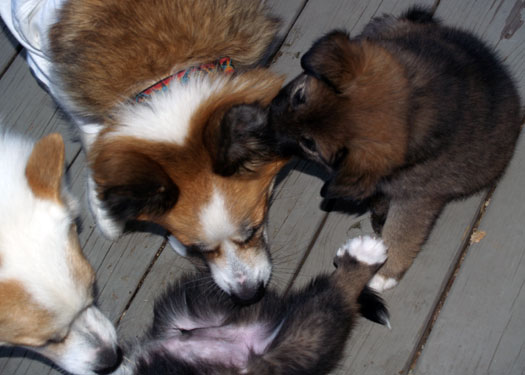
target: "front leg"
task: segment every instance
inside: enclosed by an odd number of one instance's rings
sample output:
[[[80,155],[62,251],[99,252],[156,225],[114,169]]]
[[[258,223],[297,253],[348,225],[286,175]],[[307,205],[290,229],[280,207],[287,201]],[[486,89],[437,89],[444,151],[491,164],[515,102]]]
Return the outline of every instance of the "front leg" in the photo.
[[[387,217],[387,216],[390,203],[390,199],[382,193],[377,193],[371,197],[369,205],[371,213],[371,219],[372,227],[375,233],[380,237]]]
[[[326,199],[347,198],[355,200],[363,200],[371,196],[375,191],[381,176],[368,174],[362,175],[352,175],[342,171],[337,171],[332,178],[325,182],[321,190],[321,196]]]
[[[410,266],[417,255],[428,236],[437,217],[445,204],[447,200],[440,198],[414,198],[405,200],[392,200],[382,232],[382,237],[389,250],[389,258],[372,279],[369,284],[373,289],[380,292],[395,286]]]

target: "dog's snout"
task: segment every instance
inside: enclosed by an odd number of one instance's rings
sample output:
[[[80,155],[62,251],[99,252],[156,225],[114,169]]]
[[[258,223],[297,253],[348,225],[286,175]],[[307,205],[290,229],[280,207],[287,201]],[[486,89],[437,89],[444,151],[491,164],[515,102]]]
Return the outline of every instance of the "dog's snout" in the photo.
[[[93,371],[97,374],[102,375],[110,374],[116,370],[122,361],[123,356],[121,348],[117,346],[118,347],[106,347],[101,349],[98,355],[97,360],[96,369]]]
[[[233,301],[237,304],[246,305],[252,304],[258,301],[263,297],[265,292],[265,288],[263,283],[259,283],[257,284],[244,284],[240,285],[236,291],[232,293],[232,297]]]

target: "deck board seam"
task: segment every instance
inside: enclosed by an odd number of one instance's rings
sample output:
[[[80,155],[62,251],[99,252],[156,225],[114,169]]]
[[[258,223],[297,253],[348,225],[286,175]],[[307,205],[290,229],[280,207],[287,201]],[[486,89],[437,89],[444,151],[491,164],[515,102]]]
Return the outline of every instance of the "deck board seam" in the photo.
[[[9,69],[13,63],[14,61],[20,53],[21,51],[21,47],[17,45],[16,52],[8,61],[6,65],[2,71],[0,71],[0,79],[2,79],[5,74]]]
[[[443,289],[440,293],[434,306],[430,311],[429,318],[426,324],[423,325],[424,329],[420,339],[415,346],[412,354],[408,357],[407,368],[400,373],[409,375],[413,375],[413,370],[421,356],[433,327],[438,318],[445,303],[449,293],[461,269],[464,260],[472,244],[471,241],[472,234],[479,228],[479,225],[485,214],[498,183],[496,183],[489,189],[484,198],[473,223],[470,228],[457,257],[453,263],[453,266],[449,276],[443,279],[447,281]]]
[[[135,298],[141,289],[146,279],[150,273],[155,264],[160,257],[166,246],[168,241],[166,237],[157,251],[155,255],[146,269],[140,280],[135,288],[133,293],[126,304],[115,323],[115,326],[118,327],[129,309]]]
[[[284,295],[287,295],[292,288],[300,272],[317,241],[321,232],[322,232],[330,214],[330,212],[326,212],[323,216],[317,228],[301,258],[294,273],[287,286],[284,290]]]
[[[268,56],[265,57],[263,65],[267,66],[271,66],[274,62],[276,56],[282,48],[289,34],[294,27],[297,21],[308,4],[309,0],[304,0],[302,5],[296,14],[289,26],[285,31],[280,39],[278,44],[275,47],[274,51],[271,51]]]

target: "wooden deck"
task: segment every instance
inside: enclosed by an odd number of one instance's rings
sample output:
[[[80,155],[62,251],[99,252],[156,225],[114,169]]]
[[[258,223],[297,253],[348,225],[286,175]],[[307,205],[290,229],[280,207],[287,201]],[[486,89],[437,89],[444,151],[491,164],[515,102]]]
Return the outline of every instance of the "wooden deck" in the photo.
[[[362,320],[348,344],[347,354],[335,374],[417,374],[434,375],[525,374],[525,187],[525,139],[522,135],[513,161],[505,176],[495,188],[460,202],[451,203],[441,215],[430,237],[412,267],[397,287],[384,295],[392,316],[392,330]],[[332,269],[333,253],[346,238],[372,232],[368,214],[360,215],[322,211],[319,193],[322,182],[317,176],[323,173],[311,165],[293,162],[282,172],[270,214],[270,235],[275,268],[272,284],[280,289],[301,285],[319,272]],[[87,256],[97,271],[98,301],[101,308],[115,323],[123,339],[138,336],[151,320],[153,300],[169,282],[192,266],[173,252],[162,235],[150,233],[130,233],[114,243],[100,237],[86,208],[81,215],[81,243]],[[3,30],[0,36],[0,114],[8,128],[35,138],[57,130],[65,136],[70,178],[76,194],[85,203],[85,160],[68,124],[49,96],[39,87],[24,61],[23,53]],[[277,46],[271,69],[291,77],[300,72],[299,59],[317,37],[334,28],[345,28],[355,36],[372,17],[385,13],[399,14],[415,2],[401,0],[269,0],[275,14],[283,18],[282,43]],[[476,33],[496,48],[518,81],[521,97],[525,95],[525,0],[425,0],[417,3],[433,6],[437,15],[448,24],[460,26]],[[0,348],[0,375],[35,375],[58,374],[57,370],[39,357],[22,349]]]

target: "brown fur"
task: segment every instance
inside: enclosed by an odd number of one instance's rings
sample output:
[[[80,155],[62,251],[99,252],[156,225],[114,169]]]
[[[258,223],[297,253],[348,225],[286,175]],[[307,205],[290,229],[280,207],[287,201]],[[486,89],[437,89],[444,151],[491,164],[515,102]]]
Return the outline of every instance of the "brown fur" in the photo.
[[[36,143],[26,166],[26,177],[29,185],[35,195],[43,199],[55,200],[60,203],[61,187],[61,183],[64,165],[64,144],[61,136],[55,133],[48,136]]]
[[[449,200],[469,195],[495,182],[502,174],[511,157],[520,129],[520,100],[512,80],[493,52],[474,36],[464,32],[441,26],[426,10],[414,9],[399,18],[388,16],[372,20],[359,37],[351,39],[343,32],[335,31],[318,40],[302,59],[303,73],[282,90],[271,106],[271,127],[282,154],[293,153],[320,162],[332,173],[321,193],[328,198],[342,197],[359,200],[370,198],[374,228],[381,233],[389,249],[389,258],[379,273],[386,278],[400,279],[419,251],[440,211]]]
[[[68,241],[68,247],[67,254],[70,271],[80,288],[85,288],[91,292],[86,293],[89,295],[94,295],[92,289],[95,282],[95,273],[91,265],[85,257],[80,246],[76,225],[72,225],[69,232]]]
[[[15,345],[40,346],[44,344],[55,335],[57,327],[53,324],[54,320],[53,313],[47,310],[38,304],[24,288],[20,283],[15,280],[5,280],[0,283],[0,341],[9,343]]]
[[[255,0],[148,0],[142,1],[118,0],[71,0],[66,2],[59,14],[59,20],[50,31],[50,46],[60,89],[67,109],[83,119],[88,118],[101,125],[102,130],[87,147],[88,158],[101,209],[118,230],[108,229],[108,236],[117,236],[127,221],[148,220],[164,226],[184,244],[195,249],[205,250],[209,262],[221,263],[221,246],[206,242],[199,221],[202,206],[210,200],[215,186],[225,195],[226,205],[240,233],[229,240],[234,244],[246,265],[268,248],[263,236],[270,186],[276,174],[287,158],[273,158],[249,165],[248,169],[234,175],[228,172],[231,162],[223,134],[234,124],[250,125],[237,118],[235,110],[247,108],[247,112],[266,119],[266,108],[281,88],[282,78],[265,69],[253,69],[263,58],[277,31],[278,22],[269,16],[263,1]],[[134,96],[154,83],[180,70],[196,65],[213,61],[222,57],[231,57],[237,73],[227,79],[222,76],[207,99],[202,99],[188,125],[189,132],[182,146],[163,141],[151,141],[124,136],[112,137],[111,132],[119,127],[118,116]],[[262,227],[247,244],[237,240],[243,233],[257,226]],[[204,79],[215,80],[218,74],[210,73]]]
[[[195,374],[318,375],[330,373],[341,357],[346,342],[359,314],[388,326],[388,313],[380,298],[365,286],[381,263],[366,265],[345,251],[334,260],[337,270],[330,275],[319,275],[303,288],[291,291],[284,296],[271,291],[259,302],[249,306],[234,305],[217,287],[208,284],[206,273],[182,277],[155,302],[153,325],[147,334],[130,348],[127,355],[128,360],[122,373],[138,375],[153,374],[157,375],[187,373]],[[361,298],[364,293],[369,297]]]
[[[96,143],[90,156],[91,167],[95,172],[95,180],[101,192],[110,188],[115,184],[126,185],[128,181],[137,181],[140,174],[150,179],[158,179],[160,185],[171,186],[175,180],[180,192],[176,203],[171,210],[160,215],[153,213],[142,213],[138,219],[154,221],[162,225],[184,243],[188,244],[199,243],[203,236],[198,219],[200,205],[208,201],[214,185],[228,194],[232,215],[240,222],[245,221],[257,225],[263,221],[267,210],[267,202],[270,193],[269,187],[275,175],[285,162],[281,159],[261,166],[257,172],[225,178],[212,172],[212,166],[214,149],[219,136],[216,131],[223,113],[234,104],[244,102],[259,102],[265,107],[277,93],[281,85],[282,79],[263,70],[254,70],[234,79],[225,87],[203,103],[192,121],[191,132],[188,137],[188,142],[182,146],[165,143],[143,141],[139,143],[133,138],[102,141]],[[136,160],[130,161],[130,155],[136,155]],[[120,175],[118,181],[113,178],[116,174]],[[141,165],[144,160],[150,161]],[[111,133],[111,125],[107,131]],[[262,237],[259,232],[257,238]]]
[[[61,12],[60,21],[51,30],[51,46],[53,57],[66,91],[75,101],[80,111],[89,115],[106,115],[119,103],[172,73],[190,66],[226,56],[231,57],[238,68],[249,67],[260,60],[277,32],[278,22],[268,18],[262,5],[257,1],[235,0],[224,1],[192,0],[176,0],[172,1],[158,0],[133,1],[128,0],[72,0],[67,2]]]

